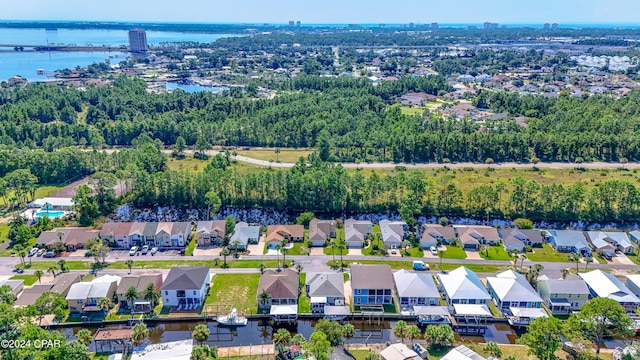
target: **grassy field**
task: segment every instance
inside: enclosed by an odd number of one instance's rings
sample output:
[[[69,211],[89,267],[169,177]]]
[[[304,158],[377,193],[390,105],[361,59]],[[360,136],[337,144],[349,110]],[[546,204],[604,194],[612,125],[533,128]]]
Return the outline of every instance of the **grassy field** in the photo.
[[[34,284],[34,283],[38,281],[38,278],[34,275],[15,275],[10,278],[12,280],[23,280],[25,286],[30,286]]]
[[[238,155],[244,156],[261,160],[270,161],[276,162],[277,161],[288,163],[294,163],[301,157],[305,157],[312,153],[314,149],[289,149],[281,148],[279,154],[275,153],[274,149],[263,149],[241,150],[237,151]]]
[[[343,255],[348,255],[348,251],[349,252],[347,248],[341,249],[341,250],[336,247],[335,247],[328,246],[323,248],[323,253],[330,256],[335,254],[335,256],[340,256],[341,252],[342,254]]]
[[[37,187],[35,194],[35,199],[39,198],[48,197],[56,193],[62,189],[64,187],[56,186],[42,186],[38,188]],[[6,204],[3,197],[0,197],[0,205],[6,205]],[[13,191],[11,191],[7,194],[6,198],[10,198],[13,197]]]
[[[222,304],[229,305],[238,309],[238,310],[247,314],[253,314],[257,312],[257,290],[260,277],[260,274],[216,274],[213,278],[209,294],[205,302],[207,304]]]
[[[417,257],[421,258],[424,257],[424,250],[421,250],[420,247],[408,247],[406,251],[406,254],[404,250],[401,252],[405,253],[405,256],[413,257]]]
[[[498,246],[489,246],[489,247],[487,252],[483,251],[480,251],[479,254],[483,259],[488,260],[505,260],[509,261],[513,259],[512,258],[509,254],[501,245],[496,245]],[[488,251],[488,255],[487,257],[487,253]]]
[[[453,259],[466,259],[467,257],[466,253],[461,246],[457,246],[447,245],[447,250],[443,253],[443,258],[448,259],[446,258]]]
[[[533,252],[526,254],[526,257],[530,260],[534,262],[569,262],[567,253],[560,253],[556,251],[548,244],[543,244],[541,248],[533,248]]]
[[[425,109],[426,108],[420,107],[416,107],[400,106],[401,112],[402,114],[409,115],[421,115],[424,113]]]
[[[188,256],[192,256],[197,244],[197,237],[194,236],[190,241],[187,246],[185,251],[185,255]]]
[[[300,273],[299,279],[299,283],[301,288],[300,294],[298,300],[298,313],[311,313],[311,308],[310,299],[307,295],[305,289],[306,277],[306,273]]]
[[[7,236],[9,231],[9,225],[4,223],[0,223],[0,243],[1,243],[7,240]]]

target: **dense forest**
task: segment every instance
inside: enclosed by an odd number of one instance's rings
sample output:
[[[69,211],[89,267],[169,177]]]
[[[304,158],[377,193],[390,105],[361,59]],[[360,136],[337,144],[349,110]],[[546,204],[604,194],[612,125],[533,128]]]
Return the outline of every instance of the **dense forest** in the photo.
[[[528,117],[528,128],[521,127],[511,120],[478,123],[470,119],[444,119],[439,114],[403,115],[397,107],[388,107],[402,94],[414,91],[436,94],[450,90],[442,76],[408,77],[374,86],[365,80],[308,76],[300,76],[276,84],[281,94],[272,99],[237,98],[230,94],[218,96],[203,92],[190,94],[180,91],[167,94],[147,93],[143,80],[120,78],[111,86],[80,89],[38,84],[0,91],[0,146],[26,148],[42,147],[46,152],[68,146],[130,146],[135,138],[145,134],[169,147],[181,135],[191,147],[201,138],[207,145],[249,146],[310,147],[329,146],[329,151],[322,153],[322,160],[351,161],[446,162],[467,161],[484,162],[488,159],[499,162],[509,161],[526,162],[536,158],[545,161],[640,161],[640,140],[636,135],[640,127],[640,91],[618,99],[594,95],[586,99],[563,96],[557,99],[500,92],[482,92],[475,101],[477,106]]]

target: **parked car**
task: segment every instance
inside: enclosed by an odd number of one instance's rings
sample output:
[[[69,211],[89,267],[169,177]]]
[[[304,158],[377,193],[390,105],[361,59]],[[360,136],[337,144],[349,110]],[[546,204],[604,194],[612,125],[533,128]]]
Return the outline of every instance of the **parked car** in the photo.
[[[438,251],[436,247],[435,246],[431,246],[430,249],[431,254],[437,256],[438,256]]]
[[[397,253],[396,249],[392,249],[391,252],[392,255],[398,254]]]
[[[138,246],[134,246],[130,249],[129,254],[131,256],[135,256],[138,251]]]
[[[41,256],[46,252],[46,249],[39,249],[36,254],[36,256],[40,257]]]
[[[152,256],[156,254],[159,250],[158,247],[153,247],[150,252],[150,253]]]
[[[428,270],[430,269],[429,264],[427,264],[422,261],[413,261],[413,269],[416,270]]]
[[[56,257],[57,254],[53,251],[46,251],[43,255],[44,258],[51,258]]]
[[[143,255],[147,254],[149,250],[149,246],[148,245],[144,245],[141,250],[142,255]]]
[[[35,248],[33,248],[29,251],[28,256],[31,257],[35,255],[38,251],[40,249],[33,247]]]
[[[186,251],[184,248],[182,249],[180,249],[179,254],[181,255],[185,255]]]

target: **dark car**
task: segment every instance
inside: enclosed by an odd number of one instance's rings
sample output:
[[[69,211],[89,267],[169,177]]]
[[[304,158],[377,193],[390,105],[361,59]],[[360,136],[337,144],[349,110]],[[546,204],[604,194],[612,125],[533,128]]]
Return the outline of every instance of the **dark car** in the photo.
[[[51,258],[56,257],[57,254],[53,251],[48,251],[43,254],[44,259],[45,258]]]

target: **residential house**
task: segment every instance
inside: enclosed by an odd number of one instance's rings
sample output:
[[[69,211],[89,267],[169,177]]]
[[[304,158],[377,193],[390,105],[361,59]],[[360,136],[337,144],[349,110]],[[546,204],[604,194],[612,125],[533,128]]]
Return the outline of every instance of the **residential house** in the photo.
[[[636,296],[640,297],[640,274],[634,274],[630,275],[626,275],[626,285]]]
[[[261,275],[256,296],[258,300],[258,308],[261,310],[268,310],[274,305],[297,305],[299,294],[299,273],[291,268],[286,268],[279,271],[268,269]],[[267,298],[263,293],[269,294]]]
[[[566,230],[549,230],[547,232],[548,240],[553,248],[560,252],[570,252],[589,257],[591,256],[591,249],[587,240],[582,231]]]
[[[220,246],[222,243],[226,233],[226,220],[215,220],[213,221],[201,221],[197,222],[196,229],[196,233],[197,242],[198,246]]]
[[[312,312],[317,313],[323,313],[326,305],[333,306],[344,306],[345,304],[344,281],[343,274],[337,273],[307,273],[305,282],[306,292],[310,300]]]
[[[175,267],[170,270],[160,289],[164,306],[183,308],[197,307],[203,304],[207,295],[211,280],[211,276],[209,272],[209,267]]]
[[[629,233],[629,237],[633,242],[637,242],[640,241],[640,230],[635,230],[630,232]]]
[[[149,312],[153,310],[153,306],[150,300],[145,298],[144,293],[149,284],[153,284],[155,288],[159,291],[162,286],[162,273],[155,273],[153,274],[146,274],[122,277],[116,291],[119,307],[121,309],[132,309],[132,312]],[[131,287],[135,288],[138,294],[137,298],[131,302],[124,296]]]
[[[130,236],[132,234],[131,229],[134,223],[128,222],[108,222],[103,225],[100,231],[100,238],[109,243],[111,247],[118,248],[122,248],[127,249],[133,246]]]
[[[546,306],[553,315],[566,315],[573,311],[577,311],[588,301],[590,293],[587,284],[581,279],[570,280],[562,279],[539,279],[537,289]]]
[[[352,265],[350,268],[351,282],[351,286],[353,293],[353,303],[356,306],[371,305],[386,305],[394,303],[392,295],[394,284],[391,269],[389,265]]]
[[[475,352],[464,345],[460,345],[455,348],[449,351],[445,356],[440,359],[442,360],[488,360]]]
[[[502,239],[504,246],[507,251],[512,251],[516,250],[523,253],[525,246],[536,247],[542,247],[543,239],[540,230],[511,228],[501,230]]]
[[[585,273],[580,273],[578,274],[586,283],[590,291],[592,297],[604,297],[612,299],[616,301],[630,313],[634,312],[640,304],[640,299],[626,286],[616,277],[613,274],[604,272],[598,269]]]
[[[512,308],[542,308],[542,299],[525,278],[520,274],[512,270],[508,270],[498,274],[494,277],[487,277],[486,282],[487,288],[499,309],[504,313],[511,313]]]
[[[388,346],[380,352],[380,358],[383,360],[423,360],[416,352],[412,350],[406,345],[402,343],[396,343]]]
[[[628,236],[625,232],[616,232],[594,231],[588,231],[587,236],[593,246],[593,250],[604,256],[613,257],[617,251],[627,254],[634,253],[635,248]]]
[[[7,286],[10,288],[10,292],[17,297],[23,290],[24,288],[24,280],[15,280],[7,279],[9,280],[4,280],[0,281],[0,287]]]
[[[318,247],[324,246],[327,240],[336,237],[336,222],[333,220],[320,220],[315,218],[310,221],[309,226],[309,240],[313,246]]]
[[[174,222],[172,224],[170,236],[170,247],[182,247],[186,246],[191,238],[192,226],[190,222]]]
[[[245,251],[249,244],[256,244],[259,242],[260,234],[260,226],[251,226],[245,222],[238,222],[235,226],[234,231],[231,236],[229,242],[229,249]]]
[[[426,224],[422,227],[424,228],[421,238],[420,243],[423,249],[427,249],[433,246],[438,246],[438,244],[452,244],[455,242],[456,236],[454,228],[450,226],[444,226],[437,224]]]
[[[82,278],[80,274],[71,272],[67,273],[63,273],[57,276],[49,283],[41,284],[39,283],[35,284],[29,288],[24,289],[14,304],[16,306],[25,306],[33,304],[44,292],[54,292],[66,297],[72,285],[79,282]]]
[[[401,309],[409,311],[415,306],[434,306],[439,305],[440,294],[431,274],[410,272],[403,269],[393,273],[396,290]]]
[[[273,249],[277,246],[283,246],[284,242],[300,242],[304,241],[304,225],[272,225],[267,227],[267,235],[265,241],[269,249]]]
[[[462,246],[466,250],[477,250],[480,244],[489,245],[497,245],[501,243],[500,237],[496,228],[488,226],[472,225],[474,226],[454,226]]]
[[[99,232],[90,228],[78,227],[69,227],[67,228],[58,228],[51,230],[42,232],[36,241],[36,245],[52,249],[58,243],[62,243],[67,251],[74,251],[78,249],[83,248],[87,241],[93,239],[98,238]]]
[[[347,248],[363,248],[365,239],[367,239],[368,235],[372,233],[372,224],[370,221],[362,220],[357,220],[350,218],[345,221],[344,225],[345,231],[345,240]]]
[[[99,300],[103,298],[112,299],[115,293],[121,278],[117,276],[109,275],[105,275],[88,282],[82,282],[74,283],[70,288],[66,296],[67,303],[71,312],[76,313],[81,313],[103,311],[98,305]]]
[[[405,221],[397,221],[381,220],[379,224],[383,242],[387,249],[398,249],[402,247],[402,242],[408,235],[408,227]]]
[[[460,267],[445,274],[437,274],[437,278],[440,286],[440,290],[442,291],[446,301],[449,305],[460,304],[488,304],[491,298],[484,285],[477,275],[472,271],[464,267]]]

